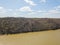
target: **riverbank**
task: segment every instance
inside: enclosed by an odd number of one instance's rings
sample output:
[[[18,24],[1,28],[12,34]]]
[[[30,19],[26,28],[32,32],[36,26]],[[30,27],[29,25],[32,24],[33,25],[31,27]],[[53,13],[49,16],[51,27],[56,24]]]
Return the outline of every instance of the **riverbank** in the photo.
[[[20,33],[33,32],[41,31],[45,31],[48,30],[46,31],[51,30],[55,30],[60,29],[60,18],[56,19],[57,18],[23,18],[19,17],[21,18],[17,18],[9,17],[11,18],[8,17],[6,18],[0,18],[0,35],[11,34],[16,34]]]

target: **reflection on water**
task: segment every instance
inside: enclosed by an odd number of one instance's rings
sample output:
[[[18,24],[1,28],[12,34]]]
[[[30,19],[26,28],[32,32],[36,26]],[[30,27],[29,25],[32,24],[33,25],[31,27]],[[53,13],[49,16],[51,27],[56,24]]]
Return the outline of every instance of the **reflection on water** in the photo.
[[[60,30],[56,30],[54,31],[50,31],[38,32],[29,33],[19,34],[10,35],[6,36],[8,35],[0,36],[0,45],[60,45]]]

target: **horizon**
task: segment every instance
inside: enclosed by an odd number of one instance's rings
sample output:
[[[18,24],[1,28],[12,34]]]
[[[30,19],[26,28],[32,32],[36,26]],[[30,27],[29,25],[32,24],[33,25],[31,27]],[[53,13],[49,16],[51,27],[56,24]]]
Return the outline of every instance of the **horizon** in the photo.
[[[5,17],[0,17],[1,18],[60,18],[60,17],[17,17],[11,16],[13,17],[9,16],[11,17],[7,16],[3,16]]]

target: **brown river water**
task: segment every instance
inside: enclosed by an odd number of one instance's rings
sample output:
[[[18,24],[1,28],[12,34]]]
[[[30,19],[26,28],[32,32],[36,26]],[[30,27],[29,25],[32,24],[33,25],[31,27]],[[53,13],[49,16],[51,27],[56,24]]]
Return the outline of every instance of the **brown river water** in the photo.
[[[0,45],[60,45],[60,30],[51,31],[53,30],[49,31],[45,31],[39,32],[32,32],[20,34],[16,34],[8,35],[4,35],[2,36],[1,34],[0,39]]]

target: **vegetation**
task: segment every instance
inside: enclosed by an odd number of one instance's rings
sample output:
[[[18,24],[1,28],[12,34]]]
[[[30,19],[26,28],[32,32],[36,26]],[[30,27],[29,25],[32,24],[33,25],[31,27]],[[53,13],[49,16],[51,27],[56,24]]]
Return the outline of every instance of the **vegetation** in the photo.
[[[45,18],[15,18],[12,17],[8,18],[0,18],[0,34],[13,34],[20,33],[29,32],[42,31],[49,30],[54,29],[52,30],[59,29],[60,29],[60,19],[56,19],[52,18],[51,19]]]

